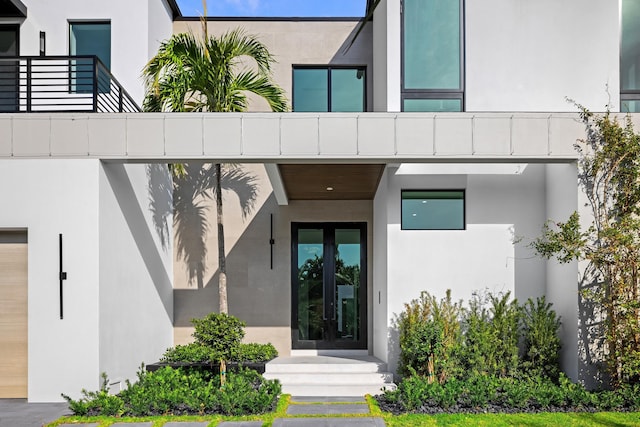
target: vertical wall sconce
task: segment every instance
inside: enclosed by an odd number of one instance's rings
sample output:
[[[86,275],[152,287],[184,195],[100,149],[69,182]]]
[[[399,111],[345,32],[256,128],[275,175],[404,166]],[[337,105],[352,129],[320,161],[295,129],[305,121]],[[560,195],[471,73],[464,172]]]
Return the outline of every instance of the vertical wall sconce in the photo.
[[[67,273],[63,271],[63,235],[59,233],[59,286],[60,308],[60,319],[63,319],[63,281],[67,279]]]
[[[270,217],[270,238],[269,242],[270,246],[270,267],[273,271],[273,247],[275,243],[275,241],[273,237],[273,214],[271,214]]]
[[[42,31],[40,31],[39,36],[39,52],[40,56],[45,56],[46,54],[46,33]]]

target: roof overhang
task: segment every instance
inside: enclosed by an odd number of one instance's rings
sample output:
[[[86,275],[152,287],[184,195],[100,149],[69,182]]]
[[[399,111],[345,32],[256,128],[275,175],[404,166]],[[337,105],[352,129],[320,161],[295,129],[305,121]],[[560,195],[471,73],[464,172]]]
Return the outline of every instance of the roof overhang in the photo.
[[[0,17],[5,18],[27,18],[27,9],[26,5],[19,0],[0,0]]]
[[[172,12],[172,19],[174,20],[182,16],[179,6],[176,0],[166,0]]]
[[[344,164],[427,163],[463,163],[472,162],[489,163],[572,162],[578,158],[572,145],[587,134],[578,114],[568,113],[115,113],[90,114],[42,113],[22,114],[0,114],[0,158],[94,158],[106,160],[143,162],[171,162],[213,159],[232,162]],[[640,115],[632,115],[632,120],[640,121]]]

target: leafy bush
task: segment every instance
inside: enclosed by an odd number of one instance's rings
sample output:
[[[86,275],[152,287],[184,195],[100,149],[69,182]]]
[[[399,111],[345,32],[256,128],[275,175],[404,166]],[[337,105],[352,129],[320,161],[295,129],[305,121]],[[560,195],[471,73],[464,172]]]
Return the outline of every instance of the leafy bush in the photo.
[[[491,326],[495,340],[494,344],[496,347],[494,352],[495,358],[492,362],[493,370],[493,374],[501,376],[511,376],[517,373],[519,362],[519,347],[521,310],[516,299],[510,300],[510,291],[500,296],[489,295],[491,306],[490,310],[491,316]]]
[[[215,414],[238,415],[263,413],[275,407],[281,388],[277,380],[267,380],[255,371],[247,370],[227,374],[227,380],[224,387],[219,387],[219,376],[201,370],[165,367],[152,373],[141,369],[138,373],[138,380],[134,383],[127,382],[127,388],[118,395],[109,395],[106,389],[106,380],[101,390],[97,392],[83,392],[83,398],[77,401],[63,395],[69,403],[70,410],[77,415],[105,415],[118,416],[122,415],[141,416],[171,414]]]
[[[278,353],[276,349],[272,344],[246,343],[240,343],[236,350],[231,356],[231,360],[239,362],[263,362],[268,361],[277,357]]]
[[[192,319],[191,321],[195,328],[193,335],[195,342],[204,346],[211,348],[215,354],[219,354],[221,358],[229,359],[234,350],[237,348],[244,335],[244,328],[247,324],[233,316],[222,313],[211,313],[201,319]]]
[[[240,374],[229,375],[223,389],[218,391],[217,396],[217,404],[218,412],[229,415],[238,415],[260,413],[265,412],[275,407],[278,397],[281,392],[281,386],[277,380],[265,380],[261,375],[254,371],[248,370],[242,370]]]
[[[195,339],[194,343],[182,345],[167,349],[160,361],[170,363],[178,363],[182,362],[193,363],[210,362],[217,363],[221,360],[241,362],[264,362],[277,357],[278,353],[273,344],[241,343],[244,333],[245,323],[235,317],[225,314],[212,313],[201,319],[191,319],[195,329],[192,335]]]
[[[396,413],[404,412],[433,413],[457,411],[475,413],[484,412],[513,412],[514,410],[527,412],[544,411],[633,411],[640,409],[640,385],[624,387],[613,391],[608,390],[591,392],[586,390],[582,385],[573,383],[561,373],[558,384],[548,378],[540,377],[526,377],[522,378],[485,375],[474,376],[464,380],[451,379],[444,383],[429,382],[427,378],[415,375],[403,379],[395,390],[376,397],[382,409]]]
[[[546,303],[545,296],[537,299],[535,303],[530,299],[523,306],[523,327],[524,343],[523,368],[531,375],[542,375],[557,381],[560,373],[559,356],[561,345],[558,333],[560,326],[560,320],[551,308],[552,304]]]
[[[399,331],[401,352],[400,359],[400,372],[405,375],[414,372],[420,375],[429,376],[431,381],[437,378],[441,383],[448,378],[457,374],[460,369],[457,359],[454,355],[459,349],[460,332],[459,315],[461,308],[461,303],[452,303],[450,291],[447,291],[446,297],[439,302],[426,291],[421,293],[420,298],[416,299],[405,305],[405,310],[398,318],[397,323]]]
[[[178,345],[172,348],[169,348],[160,359],[161,362],[175,363],[176,362],[203,362],[216,361],[220,359],[221,355],[208,347],[198,343],[192,343],[185,345]]]
[[[461,363],[465,366],[465,371],[470,375],[489,375],[508,376],[513,375],[517,372],[519,363],[519,349],[518,345],[520,337],[520,309],[516,300],[509,301],[510,292],[500,296],[488,295],[487,298],[490,304],[490,309],[485,308],[485,300],[476,294],[471,300],[468,309],[463,312],[464,316],[462,322],[464,326],[464,333]]]
[[[82,416],[92,416],[96,415],[119,416],[124,413],[124,407],[123,403],[119,397],[109,394],[108,389],[108,378],[103,372],[100,390],[93,392],[82,389],[81,393],[83,397],[78,400],[74,400],[64,394],[61,396],[68,402],[70,410],[75,414]]]

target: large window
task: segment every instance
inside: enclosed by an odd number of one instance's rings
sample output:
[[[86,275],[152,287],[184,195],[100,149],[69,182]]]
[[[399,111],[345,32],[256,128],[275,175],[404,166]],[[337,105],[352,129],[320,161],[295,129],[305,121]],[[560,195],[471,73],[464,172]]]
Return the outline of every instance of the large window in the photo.
[[[640,112],[640,3],[636,0],[622,0],[622,22],[620,64],[621,80],[620,78],[621,96],[621,112]]]
[[[94,55],[98,57],[108,70],[111,66],[111,26],[109,22],[70,22],[69,36],[69,52],[71,56]],[[93,91],[94,74],[93,69],[93,61],[90,59],[80,59],[73,62],[71,66],[71,91],[75,93],[88,93]],[[98,83],[100,93],[108,92],[110,83],[108,77],[104,76],[99,76]]]
[[[404,230],[465,230],[465,194],[464,190],[403,190],[401,193],[401,228]]]
[[[365,91],[366,93],[365,67],[293,67],[293,111],[300,112],[365,112],[366,104]]]
[[[402,64],[402,111],[463,111],[464,107],[463,0],[404,0],[402,14],[403,31]]]

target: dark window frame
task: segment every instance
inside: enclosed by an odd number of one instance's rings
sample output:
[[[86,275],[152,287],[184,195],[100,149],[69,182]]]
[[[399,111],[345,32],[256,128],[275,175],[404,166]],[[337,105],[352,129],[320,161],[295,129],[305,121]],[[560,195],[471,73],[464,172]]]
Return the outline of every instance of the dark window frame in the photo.
[[[465,61],[466,57],[465,44],[465,0],[459,0],[460,6],[460,40],[460,71],[459,69],[460,76],[459,89],[407,89],[405,86],[405,29],[404,14],[405,3],[401,1],[401,53],[401,102],[400,109],[404,112],[404,99],[431,99],[435,100],[444,99],[459,99],[461,102],[461,112],[466,111],[465,82],[466,78],[465,73]]]
[[[400,193],[400,223],[402,231],[466,231],[467,229],[466,213],[467,205],[466,201],[467,201],[466,189],[462,188],[440,189],[426,189],[402,189]],[[403,221],[403,208],[404,193],[410,193],[412,192],[426,192],[437,193],[460,192],[462,193],[462,222],[462,228],[418,228],[420,229],[412,228],[405,228]]]
[[[300,70],[304,69],[311,70],[327,70],[327,100],[328,112],[332,112],[331,105],[332,98],[331,97],[331,70],[360,70],[364,71],[363,78],[363,112],[368,112],[367,103],[367,92],[368,80],[367,65],[310,65],[306,64],[298,65],[294,64],[292,67],[291,77],[292,75],[292,90],[291,94],[292,104],[292,112],[296,112],[295,105],[295,70]]]
[[[640,102],[640,89],[636,90],[628,90],[622,89],[623,81],[623,69],[622,65],[623,61],[623,42],[622,38],[623,34],[623,25],[624,1],[621,1],[620,6],[621,8],[620,23],[619,56],[619,62],[620,74],[619,78],[620,92],[620,99],[619,104],[620,112],[627,113],[629,111],[624,111],[623,106],[624,101],[635,101]]]
[[[110,29],[109,52],[109,64],[104,64],[96,54],[93,55],[95,58],[91,65],[97,67],[97,61],[101,62],[106,70],[110,71],[112,67],[112,32],[112,21],[108,19],[85,20],[81,19],[70,19],[67,22],[68,37],[67,35],[69,56],[81,56],[85,58],[74,61],[69,61],[69,94],[82,94],[93,93],[97,86],[98,93],[109,93],[110,87],[105,88],[104,84],[110,86],[111,82],[109,81],[101,85],[99,81],[93,82],[96,78],[94,74],[90,78],[95,87],[90,90],[85,88],[78,90],[78,82],[88,78],[86,77],[78,77],[78,67],[86,65],[77,62],[90,59],[85,55],[72,54],[72,25],[109,25]],[[79,86],[84,87],[82,83]],[[75,77],[72,76],[76,73]],[[76,82],[74,86],[74,81]]]
[[[0,106],[0,112],[17,112],[21,110],[20,99],[20,66],[19,61],[15,61],[15,71],[6,70],[7,67],[13,67],[8,63],[1,64],[4,68],[2,73],[4,78],[10,79],[13,73],[15,77],[14,89],[15,93],[14,104],[6,104],[10,107],[6,110],[3,108],[6,106],[3,102]],[[20,57],[21,37],[19,24],[0,24],[0,29],[5,31],[15,33],[16,52],[15,57]],[[8,83],[7,87],[11,87],[12,85]],[[8,100],[12,98],[4,98]]]

